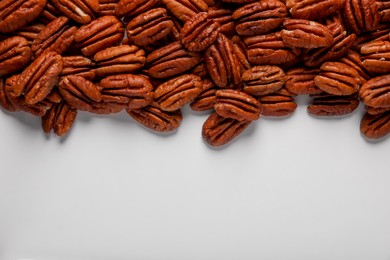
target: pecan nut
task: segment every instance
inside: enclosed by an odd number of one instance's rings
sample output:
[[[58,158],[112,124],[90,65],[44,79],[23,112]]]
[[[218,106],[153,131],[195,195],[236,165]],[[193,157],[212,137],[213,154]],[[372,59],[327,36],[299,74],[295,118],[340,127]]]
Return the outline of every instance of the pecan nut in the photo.
[[[316,85],[313,79],[319,74],[320,70],[318,69],[314,69],[302,67],[294,68],[286,72],[286,79],[285,86],[287,90],[295,95],[303,95],[318,94],[322,92]]]
[[[312,115],[319,116],[340,116],[349,114],[356,110],[359,104],[359,100],[357,95],[355,94],[347,96],[340,96],[323,93],[321,94],[314,95],[314,98],[311,104],[307,108],[308,113]]]
[[[31,50],[29,46],[28,47],[28,42],[25,38],[16,36],[5,39],[4,41],[0,41],[0,77],[17,71],[21,69],[27,65],[30,60],[31,56]]]
[[[86,57],[82,56],[66,56],[64,57],[63,58],[63,68],[61,72],[60,76],[74,75],[78,75],[90,80],[93,80],[95,77],[95,71],[93,68],[96,64],[91,60]]]
[[[49,2],[47,2],[43,10],[39,16],[37,20],[40,22],[41,22],[46,25],[61,16],[61,12],[57,10],[53,3]]]
[[[344,0],[323,0],[319,1],[307,0],[286,0],[286,6],[290,13],[293,18],[301,19],[316,20],[329,16],[335,13],[344,6]]]
[[[162,1],[166,6],[169,11],[180,20],[183,22],[185,22],[189,20],[198,13],[201,12],[207,12],[208,10],[208,6],[206,2],[202,0],[162,0]]]
[[[362,117],[360,126],[360,130],[363,135],[367,138],[372,139],[378,139],[382,138],[386,136],[390,133],[390,112],[388,111],[386,112],[374,115],[369,115],[371,114],[367,113]]]
[[[272,93],[282,88],[286,80],[285,74],[281,68],[277,66],[266,65],[264,66],[255,66],[245,71],[242,75],[242,79],[244,83],[243,91],[247,93],[256,96],[264,95]]]
[[[212,80],[208,79],[204,79],[203,82],[203,86],[202,91],[190,104],[191,109],[195,111],[204,111],[214,109],[214,106],[216,98],[215,93],[218,89],[218,88]]]
[[[377,0],[376,2],[380,18],[380,22],[385,23],[390,21],[390,5],[389,0]]]
[[[120,0],[99,0],[99,14],[100,16],[111,15],[116,15],[116,7],[119,1]]]
[[[202,83],[201,78],[195,75],[190,74],[186,74],[167,81],[157,87],[154,92],[154,100],[162,110],[167,111],[173,111],[181,108],[185,105],[191,102],[201,93],[202,89]]]
[[[382,76],[376,77],[369,80],[363,84],[359,91],[359,95],[363,103],[368,106],[376,108],[383,107],[390,107],[390,75],[386,75]]]
[[[15,35],[18,36],[25,38],[29,43],[30,47],[32,43],[35,40],[38,35],[45,27],[45,25],[41,23],[34,23],[30,25],[28,25],[14,32]]]
[[[64,101],[57,104],[50,109],[42,118],[42,128],[45,133],[49,134],[52,129],[57,136],[63,136],[68,133],[72,126],[76,118],[77,114],[77,110],[71,107]]]
[[[116,11],[116,16],[122,17],[127,16],[127,17],[131,16],[135,16],[146,11],[151,9],[158,4],[159,4],[160,0],[120,0],[116,6],[115,12]]]
[[[346,55],[342,58],[341,57],[340,61],[352,67],[358,72],[362,79],[367,80],[368,80],[371,78],[370,74],[365,68],[360,55],[356,52],[352,50],[349,50]]]
[[[390,53],[390,41],[374,41],[362,45],[360,52],[362,55],[363,65],[368,72],[375,74],[385,74],[389,73],[390,69],[390,59],[389,61]]]
[[[235,26],[234,22],[232,18],[232,14],[233,12],[229,9],[219,6],[217,7],[210,7],[208,10],[208,18],[213,20],[213,21],[218,23],[220,26],[220,32],[227,36],[232,36],[236,33],[235,30]]]
[[[99,11],[100,6],[98,0],[51,0],[58,10],[66,16],[71,19],[78,23],[83,24],[87,24],[91,22]]]
[[[259,97],[258,100],[260,102],[261,114],[263,116],[270,116],[279,117],[291,115],[296,110],[297,106],[297,105],[292,97],[280,94],[270,94]]]
[[[344,16],[347,23],[350,29],[354,32],[358,34],[367,31],[373,31],[377,29],[380,21],[380,16],[377,5],[375,0],[345,0],[344,9]]]
[[[249,126],[252,121],[241,121],[230,118],[226,118],[221,116],[214,112],[207,119],[204,123],[202,127],[202,137],[206,143],[212,146],[222,146],[228,144],[236,138]]]

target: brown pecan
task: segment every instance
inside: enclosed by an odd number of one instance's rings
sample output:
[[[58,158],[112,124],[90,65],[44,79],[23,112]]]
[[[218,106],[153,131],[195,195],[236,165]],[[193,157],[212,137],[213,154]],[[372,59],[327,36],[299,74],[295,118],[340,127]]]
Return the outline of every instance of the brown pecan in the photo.
[[[42,118],[42,128],[45,133],[49,134],[52,129],[57,136],[63,136],[68,133],[72,126],[76,118],[77,114],[77,110],[71,107],[64,101],[60,102],[62,103],[57,104],[50,109]]]
[[[252,121],[241,121],[230,118],[226,118],[221,116],[214,112],[207,119],[204,123],[202,127],[202,137],[206,143],[212,146],[220,146],[225,145],[229,143],[238,136],[249,126]]]
[[[357,38],[353,46],[352,45],[352,49],[358,52],[360,52],[361,47],[365,44],[370,42],[377,41],[388,41],[389,39],[390,27],[386,24],[380,24],[377,30],[360,34]]]
[[[323,93],[321,94],[314,95],[314,98],[312,102],[307,108],[308,113],[317,116],[337,116],[346,115],[351,113],[357,108],[359,104],[359,100],[357,95],[355,94],[347,96],[340,96]]]
[[[360,126],[360,130],[363,135],[367,138],[372,139],[379,139],[386,136],[390,133],[390,111],[389,111],[375,115],[371,115],[367,113],[362,117]]]
[[[380,114],[385,112],[390,111],[390,107],[372,107],[365,105],[364,107],[367,113],[371,115],[375,115]]]
[[[111,47],[103,50],[95,54],[94,59],[97,62],[98,66],[96,69],[96,75],[103,77],[109,75],[127,73],[132,73],[141,68],[142,68],[146,61],[145,54],[144,50],[135,45],[120,45],[122,46]]]
[[[251,3],[257,1],[255,0],[222,0],[222,2],[227,3],[231,3],[242,4],[246,4]]]
[[[320,74],[314,78],[316,86],[325,92],[330,94],[337,95],[350,95],[356,93],[363,82],[358,72],[353,68],[348,65],[340,62],[325,62],[320,68]]]
[[[114,46],[118,44],[122,41],[123,35],[124,30],[122,22],[118,20],[115,16],[104,16],[97,19],[86,25],[81,26],[75,33],[75,40],[80,48],[82,53],[86,56],[92,56],[99,51],[104,49],[110,47]]]
[[[99,88],[94,84],[90,81],[80,76],[76,75],[69,75],[64,77],[63,77],[59,83],[59,88],[60,92],[63,97],[68,103],[68,104],[74,108],[86,111],[91,111],[93,103],[102,101],[102,96]]]
[[[148,68],[146,71],[150,76],[157,78],[166,78],[178,75],[192,68],[201,61],[201,57],[198,54],[189,52],[184,48],[180,42],[174,42],[163,47],[158,49],[151,53],[146,57],[146,60]]]
[[[295,95],[307,95],[318,94],[322,92],[316,85],[313,79],[318,75],[320,71],[319,69],[315,69],[303,67],[297,67],[290,70],[286,72],[286,79],[285,86],[287,90]]]
[[[264,1],[259,1],[245,5],[235,10],[232,17],[236,23],[236,32],[240,35],[247,36],[251,36],[268,33],[282,25],[284,19],[287,15],[287,10],[285,4],[277,0],[262,0]]]
[[[226,35],[227,36],[231,36],[235,34],[235,25],[232,16],[233,11],[229,9],[218,6],[219,7],[210,7],[208,10],[208,18],[220,24],[220,32]]]
[[[236,35],[232,37],[233,46],[233,50],[241,66],[241,68],[242,72],[246,70],[251,68],[247,55],[247,49],[245,45],[240,38]]]
[[[102,97],[102,101],[106,102],[122,104],[125,105],[126,109],[138,109],[144,107],[148,105],[152,102],[153,98],[153,87],[151,83],[144,77],[138,75],[128,74],[122,74],[120,75],[115,75],[107,77],[101,80],[100,83]]]
[[[233,45],[230,39],[223,35],[224,34],[219,34],[215,43],[208,48],[205,52],[204,57],[205,63],[211,77],[217,86],[225,88],[231,88],[241,82],[240,64],[233,50]]]
[[[99,0],[99,14],[100,16],[109,15],[116,15],[116,7],[119,1],[120,0]]]
[[[382,23],[389,22],[390,20],[390,1],[388,0],[377,0],[376,2],[380,18],[380,22],[384,22]]]
[[[360,55],[356,52],[352,50],[349,50],[347,54],[342,58],[341,57],[340,61],[352,67],[358,72],[362,79],[367,80],[368,80],[371,78],[370,74],[365,68]]]
[[[293,48],[288,47],[283,41],[281,37],[280,33],[271,33],[266,35],[253,36],[244,38],[244,42],[247,46],[248,50],[247,54],[249,62],[255,65],[281,65],[291,63],[297,60],[300,53],[299,49]]]
[[[7,33],[12,32],[23,27],[38,17],[41,12],[44,8],[46,4],[47,0],[2,0],[0,3],[0,33]]]
[[[185,105],[191,102],[201,93],[202,89],[202,83],[201,78],[195,75],[190,74],[186,74],[167,81],[157,87],[154,92],[154,99],[160,108],[165,111],[173,111],[181,108]]]
[[[58,10],[66,16],[71,19],[81,24],[87,24],[91,22],[99,11],[100,6],[98,0],[51,0]]]
[[[390,41],[375,41],[364,44],[361,48],[360,53],[362,54],[363,64],[367,71],[374,74],[386,74],[390,72]]]
[[[44,24],[48,24],[56,19],[61,16],[61,12],[59,12],[55,6],[50,1],[48,2],[47,2],[43,10],[40,15],[39,14],[38,20]]]
[[[41,23],[33,23],[33,24],[26,26],[14,32],[15,35],[20,36],[26,39],[29,43],[29,45],[31,45],[38,35],[45,27],[45,25]]]
[[[329,16],[335,13],[344,6],[344,0],[323,0],[319,1],[307,0],[286,0],[286,6],[290,13],[293,18],[301,19],[316,20]]]
[[[276,66],[267,65],[263,66],[255,66],[250,69],[245,71],[242,75],[242,79],[244,83],[244,89],[243,87],[244,92],[256,96],[264,95],[272,93],[282,88],[286,80],[285,74],[281,68]]]
[[[20,107],[14,103],[12,99],[9,95],[9,92],[13,90],[8,88],[6,88],[6,83],[5,83],[3,78],[0,78],[0,106],[6,110],[12,112],[19,111],[20,109]],[[7,79],[9,80],[10,79],[13,77],[11,77]],[[14,78],[15,79],[16,79],[15,75]]]
[[[126,27],[126,31],[129,42],[142,46],[151,44],[167,36],[170,32],[173,27],[173,22],[170,17],[169,17],[165,8],[155,8],[140,14],[131,20]]]
[[[277,117],[282,116],[287,116],[291,114],[296,110],[297,106],[297,105],[292,97],[279,94],[270,94],[259,97],[258,100],[260,102],[261,114],[263,116],[273,116]]]
[[[151,9],[160,3],[160,0],[120,0],[116,6],[116,15],[120,17],[129,16],[135,16],[146,11]]]
[[[191,109],[195,111],[203,111],[210,110],[214,108],[215,101],[216,99],[215,92],[216,92],[218,88],[212,80],[208,79],[204,79],[203,82],[203,86],[202,91],[193,101],[190,105]]]
[[[18,77],[13,91],[16,96],[25,95],[25,102],[30,105],[37,103],[45,99],[49,94],[57,83],[60,72],[61,73],[63,65],[62,57],[54,52],[48,51],[40,56],[23,71]]]
[[[226,118],[230,118],[241,121],[248,121],[257,120],[260,116],[260,103],[253,97],[249,95],[244,92],[238,90],[228,89],[224,89],[222,90],[217,90],[215,93],[216,98],[214,106],[215,111],[221,116]]]
[[[377,7],[376,0],[345,0],[344,9],[344,17],[350,29],[354,32],[358,34],[362,32],[369,31],[373,31],[377,29],[379,24],[380,18],[379,12]]]
[[[219,24],[216,22],[208,18],[208,14],[205,12],[200,12],[194,16],[189,20],[185,23],[181,31],[181,42],[188,50],[193,51],[203,51],[216,41],[217,37],[219,33]]]
[[[93,80],[95,77],[95,71],[93,68],[95,64],[94,62],[86,57],[82,56],[67,56],[63,57],[63,68],[61,73],[60,76],[74,75],[78,75],[90,80]]]
[[[97,114],[101,114],[105,115],[110,114],[121,112],[124,108],[125,107],[121,104],[116,103],[100,102],[93,102],[87,111],[91,113]]]
[[[128,113],[132,118],[145,127],[158,132],[169,132],[175,130],[180,126],[182,119],[182,114],[180,110],[170,111],[164,111],[157,107],[153,106],[149,106],[139,109],[131,110],[127,110]]]
[[[208,10],[208,6],[205,1],[201,0],[162,0],[162,1],[166,6],[169,11],[180,20],[183,22],[185,22],[189,20],[198,13],[201,12],[207,12]]]
[[[281,36],[285,44],[292,47],[311,48],[328,47],[332,44],[333,40],[332,32],[325,26],[319,23],[312,21],[300,19],[285,19],[283,23],[284,28],[281,32]]]
[[[366,105],[373,107],[390,107],[390,75],[385,75],[383,76],[376,77],[369,80],[363,84],[359,91],[359,95],[362,102]]]
[[[64,16],[60,16],[60,17],[51,22],[38,34],[31,47],[31,49],[36,59],[39,56],[45,51],[53,51],[59,54],[64,53],[74,42],[74,35],[77,30],[77,26],[70,26],[68,18]]]
[[[21,69],[27,65],[30,60],[31,56],[31,50],[29,46],[28,47],[28,42],[24,37],[15,36],[6,39],[6,40],[0,42],[0,77],[12,73]]]
[[[327,47],[317,48],[309,50],[304,54],[304,64],[309,67],[318,67],[322,64],[327,61],[336,61],[343,57],[353,45],[356,40],[356,34],[348,34],[342,24],[338,23],[333,23],[326,27],[328,27],[332,33],[333,37],[333,41],[331,46]]]
[[[209,74],[205,64],[203,63],[205,62],[200,62],[191,70],[189,74],[193,74],[198,76],[203,79],[209,76]]]

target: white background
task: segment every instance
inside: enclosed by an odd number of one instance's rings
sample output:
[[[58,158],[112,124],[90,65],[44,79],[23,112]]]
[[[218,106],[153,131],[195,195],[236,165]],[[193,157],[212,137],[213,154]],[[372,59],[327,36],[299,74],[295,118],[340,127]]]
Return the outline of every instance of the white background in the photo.
[[[201,140],[201,127],[208,115],[193,112],[187,107],[184,111],[184,119],[178,131],[169,135],[159,135],[143,128],[124,113],[108,116],[95,116],[80,112],[71,134],[62,140],[42,133],[39,119],[24,113],[0,113],[0,259],[71,260],[122,260],[127,259],[208,260],[253,259],[276,260],[390,260],[390,138],[373,143],[362,138],[359,129],[362,107],[351,116],[338,119],[317,119],[306,114],[305,100],[300,100],[300,105],[293,116],[279,120],[262,118],[250,126],[239,138],[223,149],[211,149]]]

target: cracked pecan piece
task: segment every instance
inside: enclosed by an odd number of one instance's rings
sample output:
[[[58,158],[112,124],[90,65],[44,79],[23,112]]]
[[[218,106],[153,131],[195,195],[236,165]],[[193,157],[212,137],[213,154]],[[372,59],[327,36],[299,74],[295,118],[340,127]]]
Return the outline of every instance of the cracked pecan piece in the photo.
[[[218,36],[220,28],[218,23],[208,18],[208,14],[205,12],[200,12],[193,17],[185,23],[182,29],[180,34],[181,42],[185,48],[186,48],[190,51],[202,51],[206,49],[215,42]]]
[[[258,100],[260,103],[261,115],[264,116],[270,116],[279,117],[291,115],[296,110],[297,106],[297,105],[292,97],[280,94],[277,94],[273,93],[271,94],[265,95],[258,98]]]
[[[124,27],[121,21],[114,16],[104,16],[94,20],[88,24],[81,26],[76,32],[74,37],[78,47],[80,48],[82,53],[86,56],[92,56],[98,52],[106,48],[114,46],[120,44],[123,38],[124,34]]]
[[[98,0],[51,0],[52,2],[59,11],[70,19],[78,23],[83,24],[87,24],[91,22],[91,21],[95,19],[96,15],[99,11],[100,6]]]
[[[74,43],[74,35],[78,28],[75,26],[69,26],[69,20],[66,16],[61,16],[48,24],[37,36],[33,42],[31,48],[35,58],[36,58],[46,51],[53,51],[59,54],[61,54],[68,50],[70,46]]]
[[[237,85],[241,82],[241,71],[240,64],[233,50],[233,45],[230,39],[223,35],[224,34],[219,34],[215,43],[208,48],[206,50],[204,54],[204,61],[206,65],[208,71],[212,79],[218,87],[227,88],[231,88]]]
[[[225,145],[229,143],[239,136],[253,121],[241,121],[230,118],[226,118],[221,116],[214,112],[207,119],[204,123],[202,127],[202,136],[205,142],[211,146],[221,146]]]
[[[202,91],[203,85],[201,78],[195,75],[190,74],[187,74],[171,79],[163,83],[156,88],[154,92],[154,100],[158,106],[160,108],[165,111],[173,111],[181,108],[185,105],[192,102]]]
[[[390,111],[374,115],[369,115],[371,114],[367,113],[362,117],[360,125],[360,130],[363,135],[367,138],[372,139],[378,139],[382,138],[386,136],[390,133]]]
[[[138,70],[143,67],[146,61],[145,54],[144,50],[135,45],[122,45],[120,46],[110,47],[99,52],[94,55],[94,59],[97,63],[96,74],[101,77],[115,74],[132,73]]]
[[[176,17],[183,22],[185,22],[189,20],[198,13],[201,12],[207,12],[208,10],[208,6],[206,2],[202,0],[162,0],[168,10]]]
[[[172,29],[174,25],[165,8],[155,8],[142,13],[130,20],[126,28],[126,31],[129,42],[141,46],[149,45],[162,39],[168,35]]]
[[[290,13],[293,18],[301,19],[314,20],[318,20],[331,15],[335,13],[343,7],[345,0],[323,0],[319,1],[307,0],[286,0],[286,6]]]
[[[184,48],[180,42],[174,42],[169,44],[150,53],[146,58],[147,68],[146,73],[150,76],[156,78],[166,78],[179,75],[191,69],[197,65],[201,61],[201,57],[196,53],[189,52]]]
[[[160,2],[160,0],[120,0],[116,6],[115,12],[118,17],[132,17],[151,9],[158,5]]]
[[[376,0],[345,0],[344,9],[343,8],[344,14],[344,18],[347,23],[349,28],[354,32],[358,34],[364,32],[377,30],[380,20],[380,16],[376,2]]]
[[[68,133],[72,126],[76,118],[77,114],[77,110],[68,105],[65,101],[63,101],[50,108],[42,118],[42,128],[45,133],[49,134],[52,130],[56,135],[61,137]]]
[[[243,91],[251,95],[255,96],[259,96],[268,94],[273,93],[277,91],[282,88],[286,80],[285,74],[281,68],[277,66],[265,65],[263,66],[255,66],[245,71],[242,75],[242,81],[244,82],[244,86]]]
[[[44,8],[48,0],[2,0],[0,3],[0,33],[7,33],[12,32],[25,26],[37,18]]]
[[[0,42],[0,77],[10,74],[19,70],[23,68],[27,65],[30,60],[31,56],[31,50],[29,46],[28,42],[24,37],[15,36],[6,39]]]
[[[244,36],[251,36],[268,33],[282,25],[284,19],[287,15],[287,11],[286,7],[284,3],[277,0],[262,0],[264,1],[259,1],[245,5],[235,10],[232,17],[235,21],[236,25],[235,29],[238,34]]]
[[[214,106],[216,113],[223,117],[227,118],[231,118],[240,121],[251,121],[259,119],[261,110],[260,109],[260,103],[253,97],[244,92],[238,90],[228,89],[224,89],[222,90],[217,90],[215,93],[216,98]]]
[[[360,52],[362,56],[363,64],[364,68],[369,72],[373,74],[388,74],[390,71],[390,41],[374,41],[365,44],[361,46]]]
[[[18,77],[13,91],[16,96],[24,95],[26,104],[32,105],[37,103],[45,99],[50,93],[58,81],[63,65],[62,57],[58,54],[54,52],[49,51],[41,55],[22,72]]]
[[[148,105],[152,102],[153,98],[153,87],[149,80],[144,77],[138,75],[128,74],[122,74],[118,75],[109,76],[101,80],[99,85],[101,89],[102,99],[103,102],[112,103],[116,103],[120,105],[124,105],[127,110],[138,109],[144,107]]]
[[[337,95],[351,95],[357,92],[363,82],[358,72],[353,68],[343,63],[339,62],[326,62],[320,67],[320,71],[319,75],[314,78],[316,86],[325,92],[330,94]]]
[[[190,104],[191,109],[195,111],[203,111],[210,110],[214,109],[214,106],[216,98],[215,92],[219,89],[211,79],[204,79],[203,82],[202,92],[193,100]]]
[[[359,95],[361,100],[365,105],[376,108],[383,107],[390,107],[390,75],[383,75],[385,76],[380,76],[373,78],[369,80],[363,84],[359,91]]]
[[[93,80],[95,77],[95,70],[92,68],[96,65],[93,61],[86,57],[82,56],[64,56],[63,59],[63,68],[61,72],[60,76],[74,75],[78,75],[83,77],[89,80]]]
[[[322,94],[313,95],[314,98],[311,104],[307,108],[308,113],[312,115],[319,116],[340,116],[349,114],[356,110],[359,105],[358,95],[355,94],[347,96],[342,96],[332,95],[324,93],[320,93]]]
[[[313,79],[320,73],[320,69],[315,68],[297,67],[290,70],[286,72],[286,78],[285,87],[287,90],[295,95],[309,95],[318,94],[322,92],[316,85]]]

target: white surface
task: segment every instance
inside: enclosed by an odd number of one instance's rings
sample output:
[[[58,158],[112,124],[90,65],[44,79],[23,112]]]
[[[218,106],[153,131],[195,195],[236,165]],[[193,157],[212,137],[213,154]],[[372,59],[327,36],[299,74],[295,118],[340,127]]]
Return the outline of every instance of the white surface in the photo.
[[[246,130],[245,134],[223,149],[212,150],[201,139],[201,125],[208,115],[195,113],[186,108],[181,128],[172,135],[160,136],[139,126],[124,113],[109,117],[80,114],[70,135],[64,140],[45,136],[40,129],[40,121],[24,113],[12,114],[0,112],[0,152],[1,162],[0,185],[0,259],[70,260],[99,259],[121,260],[126,259],[208,260],[253,259],[276,260],[390,260],[390,172],[389,168],[390,138],[377,143],[369,143],[360,135],[359,126],[362,109],[347,118],[326,120],[308,116],[302,103],[293,116],[282,120],[261,119]]]

